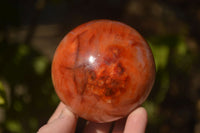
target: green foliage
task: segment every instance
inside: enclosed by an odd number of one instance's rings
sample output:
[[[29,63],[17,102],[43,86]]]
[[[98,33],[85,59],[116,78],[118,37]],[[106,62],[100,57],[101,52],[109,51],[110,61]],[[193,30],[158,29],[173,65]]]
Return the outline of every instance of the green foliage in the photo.
[[[42,56],[38,57],[37,56],[34,60],[33,65],[35,72],[39,75],[43,75],[45,72],[48,66],[49,61],[48,60],[46,57]]]
[[[154,125],[158,124],[161,120],[160,116],[159,118],[155,118],[155,116],[158,116],[159,112],[158,113],[159,109],[159,105],[155,104],[154,102],[146,101],[143,105],[143,107],[147,110],[148,116],[148,120],[150,123],[150,124]]]
[[[143,106],[147,109],[148,113],[149,120],[149,124],[153,126],[157,125],[165,119],[167,119],[163,116],[161,117],[160,107],[166,100],[169,96],[169,92],[172,88],[173,83],[172,82],[172,78],[178,76],[178,74],[182,75],[181,78],[187,77],[187,71],[190,67],[192,63],[192,59],[191,57],[184,37],[181,37],[177,35],[172,35],[174,36],[158,36],[150,37],[148,41],[151,47],[155,60],[157,74],[156,75],[156,80],[150,96]],[[155,116],[159,116],[160,117],[155,117]]]
[[[170,51],[169,46],[165,45],[153,45],[150,43],[154,57],[155,61],[156,67],[157,70],[162,69],[163,69],[167,66],[168,62],[169,54]]]
[[[6,104],[7,99],[6,101],[6,95],[5,90],[1,81],[0,82],[0,107],[4,107]]]
[[[22,126],[20,122],[15,120],[8,120],[6,123],[6,128],[7,128],[9,132],[16,133],[24,133]]]
[[[14,57],[14,61],[18,66],[19,64],[17,63],[20,63],[23,59],[24,58],[30,54],[30,49],[27,45],[23,44],[20,44],[18,48],[17,49],[15,59]]]
[[[48,49],[51,47],[42,46],[43,42],[31,41],[35,36],[38,40],[46,38],[53,38],[65,33],[69,29],[83,22],[94,19],[101,18],[109,18],[117,20],[122,20],[146,33],[146,37],[152,49],[155,60],[156,68],[156,78],[154,86],[147,100],[143,105],[147,110],[149,118],[147,132],[151,133],[159,132],[163,133],[172,132],[193,132],[194,127],[198,127],[199,124],[193,125],[200,122],[199,117],[199,88],[200,60],[199,47],[199,25],[197,21],[199,17],[199,5],[184,0],[174,2],[169,0],[165,2],[147,1],[137,1],[131,2],[120,0],[99,1],[69,0],[51,0],[47,1],[43,0],[33,1],[14,1],[14,2],[3,0],[0,3],[0,116],[2,116],[0,120],[0,132],[11,133],[35,133],[40,126],[45,124],[59,102],[59,99],[54,90],[51,79],[51,60],[39,50],[35,48],[34,43],[39,43],[43,49]],[[45,34],[49,31],[42,30],[42,35],[38,37],[35,30],[39,30],[38,25],[48,25],[58,24],[59,33],[54,36],[51,34]],[[135,8],[134,12],[131,12],[130,8]],[[66,28],[62,28],[63,24]]]
[[[37,119],[42,119],[50,116],[53,111],[54,107],[58,104],[59,101],[54,91],[51,80],[51,69],[50,61],[44,56],[35,50],[30,46],[23,44],[2,44],[0,47],[0,65],[2,66],[0,70],[0,78],[4,79],[8,84],[9,96],[10,97],[6,97],[4,88],[0,81],[0,98],[1,106],[4,107],[7,100],[6,99],[8,98],[9,103],[6,109],[6,119],[4,123],[5,127],[2,127],[5,132],[21,133],[26,132],[36,132],[39,127],[39,120]]]

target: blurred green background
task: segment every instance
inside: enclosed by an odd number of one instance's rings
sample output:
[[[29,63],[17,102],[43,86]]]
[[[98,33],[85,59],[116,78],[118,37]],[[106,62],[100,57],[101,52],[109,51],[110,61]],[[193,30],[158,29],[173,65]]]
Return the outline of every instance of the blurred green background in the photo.
[[[72,29],[85,22],[96,19],[109,19],[121,21],[133,27],[139,31],[149,43],[152,49],[155,58],[157,74],[155,84],[150,95],[147,100],[143,105],[147,109],[149,120],[146,133],[200,133],[200,37],[200,1],[196,0],[191,1],[185,0],[125,0],[1,0],[0,5],[0,133],[34,133],[45,123],[53,112],[59,102],[57,95],[55,94],[51,79],[51,63],[54,52],[61,39]]]

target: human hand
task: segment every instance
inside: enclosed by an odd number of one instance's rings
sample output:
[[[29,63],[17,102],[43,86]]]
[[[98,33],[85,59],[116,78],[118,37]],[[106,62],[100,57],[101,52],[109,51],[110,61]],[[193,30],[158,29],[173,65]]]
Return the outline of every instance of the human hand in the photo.
[[[65,105],[61,102],[49,120],[46,125],[42,126],[39,130],[38,133],[74,133],[76,128],[76,125],[78,117],[67,109]],[[128,119],[123,119],[116,121],[112,131],[112,133],[144,133],[145,131],[147,120],[147,114],[146,110],[142,107],[135,109],[132,113],[131,112],[127,118]],[[88,122],[86,125],[84,130],[83,133],[107,133],[109,132],[111,127],[111,123],[100,123]]]

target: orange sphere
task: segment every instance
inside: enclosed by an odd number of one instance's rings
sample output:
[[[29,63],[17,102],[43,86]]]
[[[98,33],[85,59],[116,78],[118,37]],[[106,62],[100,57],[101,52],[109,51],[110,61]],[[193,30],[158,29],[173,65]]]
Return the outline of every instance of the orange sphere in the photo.
[[[140,34],[134,29],[120,22],[108,20],[96,20],[80,25],[66,35],[59,45],[55,53],[52,65],[52,77],[54,86],[57,94],[61,100],[72,112],[85,119],[96,122],[110,122],[121,118],[129,114],[130,112],[143,103],[149,94],[153,85],[155,77],[155,65],[152,53],[150,47]]]

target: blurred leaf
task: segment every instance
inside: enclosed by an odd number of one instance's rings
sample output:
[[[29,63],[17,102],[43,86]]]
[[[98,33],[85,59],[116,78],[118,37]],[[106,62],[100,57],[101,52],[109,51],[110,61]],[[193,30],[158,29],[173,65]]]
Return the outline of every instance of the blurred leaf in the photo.
[[[147,110],[148,116],[148,120],[150,123],[151,124],[155,124],[159,122],[160,120],[161,119],[157,117],[156,119],[155,116],[157,116],[158,111],[159,107],[158,105],[153,102],[147,101],[144,103],[143,104],[144,108]]]
[[[180,37],[178,42],[177,43],[175,49],[174,47],[173,55],[174,53],[174,57],[172,61],[172,62],[174,65],[175,67],[176,65],[176,71],[180,73],[184,73],[186,74],[190,69],[192,65],[192,63],[194,60],[194,59],[190,53],[189,52],[188,47],[184,38],[182,37]]]
[[[38,56],[40,57],[36,57],[33,64],[34,69],[37,74],[40,75],[44,74],[44,73],[46,70],[48,66],[48,62],[49,62],[47,58],[43,56]]]
[[[22,111],[23,107],[22,102],[18,101],[14,101],[14,106],[13,104],[15,111],[21,112],[19,111]]]
[[[6,102],[6,97],[4,88],[2,82],[0,82],[0,106],[5,106]]]
[[[23,58],[23,57],[27,56],[30,52],[30,50],[28,46],[24,44],[20,44],[22,45],[19,45],[16,53],[15,59],[15,63],[17,64],[21,63],[20,62]]]
[[[178,55],[182,56],[186,54],[187,53],[187,49],[188,49],[186,44],[183,38],[180,38],[178,43],[176,47],[176,51]]]
[[[150,41],[150,45],[154,56],[156,67],[157,71],[158,69],[162,69],[165,68],[168,63],[169,51],[170,51],[169,46],[165,45],[152,45]]]
[[[13,120],[8,120],[6,124],[6,128],[11,132],[14,133],[22,133],[23,132],[22,127],[19,121]]]
[[[169,73],[167,72],[163,72],[163,73],[160,77],[160,81],[159,79],[161,86],[160,84],[160,88],[158,89],[156,97],[155,96],[155,101],[157,104],[161,104],[164,100],[166,96],[169,89],[170,85]]]
[[[51,99],[52,105],[56,105],[59,101],[59,99],[57,95],[55,94],[57,93],[52,93],[51,95]]]
[[[5,104],[5,100],[1,95],[0,97],[0,105],[4,105]]]
[[[4,91],[4,88],[2,82],[0,80],[0,91]]]
[[[37,119],[33,117],[34,118],[30,118],[29,123],[30,126],[33,130],[37,128],[38,126],[38,120]]]

